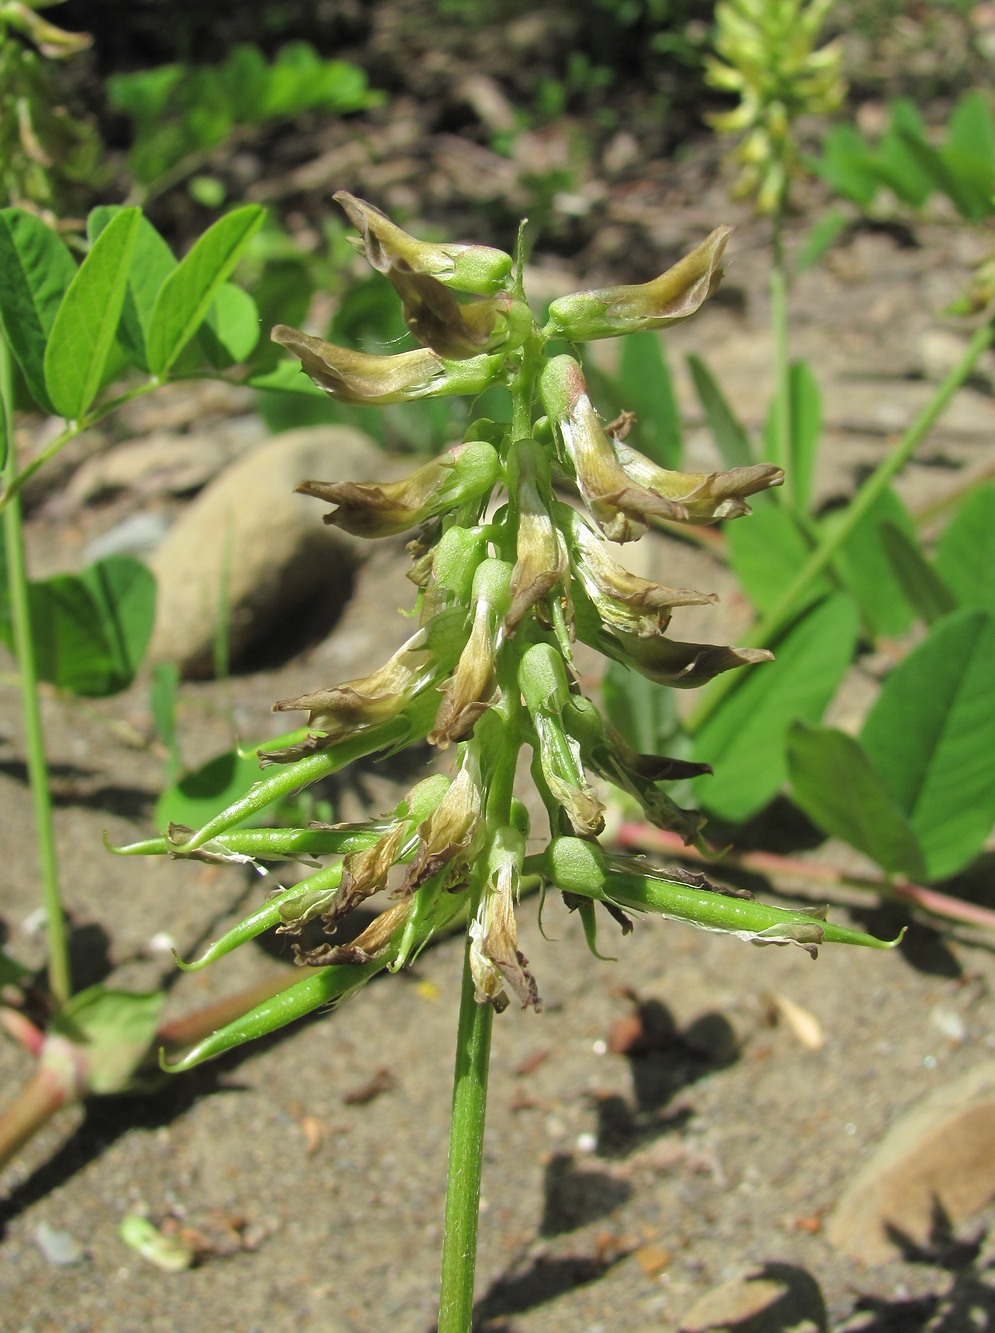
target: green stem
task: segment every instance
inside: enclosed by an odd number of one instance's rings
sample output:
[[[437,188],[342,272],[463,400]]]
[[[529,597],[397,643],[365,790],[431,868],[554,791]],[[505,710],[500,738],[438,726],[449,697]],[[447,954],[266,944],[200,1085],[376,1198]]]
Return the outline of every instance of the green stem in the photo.
[[[20,501],[16,498],[4,511],[4,534],[14,653],[19,667],[28,775],[32,797],[43,906],[46,915],[50,993],[57,1008],[63,1007],[71,995],[71,983],[67,934],[59,886],[52,807],[32,633],[29,592]],[[17,464],[15,441],[11,426],[12,368],[7,342],[0,337],[0,455],[5,459],[4,476],[8,479],[15,477]]]
[[[843,514],[839,524],[827,532],[770,611],[759,619],[743,638],[743,646],[763,646],[771,642],[797,614],[799,599],[811,584],[821,576],[886,489],[893,478],[906,464],[985,352],[995,340],[995,325],[987,324],[975,331],[960,361],[939,385],[933,397],[906,431],[891,452],[867,479]],[[702,701],[686,720],[686,728],[693,736],[735,684],[737,679],[730,674],[715,681]]]
[[[6,483],[0,497],[0,511],[4,510],[30,479],[72,440],[124,405],[148,395],[168,383],[176,383],[188,380],[210,379],[225,383],[236,382],[219,375],[192,374],[188,375],[171,375],[167,381],[154,378],[125,391],[116,397],[100,404],[79,421],[71,423],[18,473],[14,470],[6,478]]]
[[[788,282],[783,243],[783,216],[779,209],[774,218],[772,243],[773,257],[770,282],[771,319],[775,372],[774,426],[770,461],[787,470],[791,457],[791,417],[787,298]],[[793,479],[789,469],[787,481],[793,507],[798,508]]]
[[[471,941],[468,936],[465,950],[452,1111],[442,1259],[439,1333],[470,1333],[472,1326],[478,1219],[490,1049],[494,1009],[490,1004],[478,1004],[470,964]]]

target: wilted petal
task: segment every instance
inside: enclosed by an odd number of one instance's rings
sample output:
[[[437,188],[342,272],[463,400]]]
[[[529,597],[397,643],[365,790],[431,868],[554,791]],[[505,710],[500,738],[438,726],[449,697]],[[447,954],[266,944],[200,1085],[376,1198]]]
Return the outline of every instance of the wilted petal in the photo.
[[[650,637],[662,633],[670,622],[672,607],[717,602],[716,595],[661,585],[631,573],[609,555],[604,542],[592,532],[582,517],[565,506],[556,506],[556,517],[569,533],[573,556],[572,569],[603,621],[616,629],[643,637]]]
[[[369,538],[397,535],[446,510],[484,495],[494,484],[498,471],[498,456],[492,446],[480,441],[457,446],[397,482],[341,482],[303,481],[295,488],[297,492],[321,499],[339,506],[323,520],[355,535]]]
[[[643,455],[622,441],[615,441],[617,459],[629,477],[639,485],[665,498],[675,501],[686,510],[688,523],[705,524],[746,515],[752,512],[744,497],[783,484],[784,471],[775,465],[759,464],[713,473],[681,473],[660,468]]]
[[[503,295],[462,304],[457,301],[448,289],[432,277],[411,271],[406,265],[399,263],[386,270],[386,274],[402,302],[405,323],[413,336],[426,347],[442,357],[457,361],[477,356],[500,346],[506,340],[511,297]]]
[[[540,392],[549,417],[573,468],[578,488],[591,513],[607,537],[619,543],[637,539],[646,529],[649,516],[680,521],[688,517],[682,505],[640,486],[624,469],[589,397],[581,368],[573,358],[563,355],[548,361],[540,377]]]
[[[373,205],[344,191],[339,191],[333,197],[361,233],[361,245],[371,266],[382,274],[399,263],[404,263],[414,272],[428,275],[459,290],[486,295],[498,289],[512,270],[512,257],[504,252],[484,245],[420,241],[404,231]]]
[[[583,341],[666,327],[695,313],[717,288],[722,276],[721,261],[732,227],[725,226],[715,229],[704,242],[653,281],[643,284],[577,292],[555,300],[550,306],[546,331],[576,341]]]
[[[645,638],[621,633],[605,634],[595,645],[617,660],[634,668],[653,681],[679,688],[692,688],[700,685],[726,670],[773,660],[773,654],[766,649],[736,648],[721,645],[678,642],[665,637]],[[586,634],[578,618],[578,633],[586,640]]]
[[[493,610],[485,601],[476,606],[471,634],[453,675],[439,687],[444,696],[428,739],[429,743],[445,750],[452,741],[463,739],[471,733],[477,720],[487,708],[494,691],[495,673],[495,628]]]
[[[364,931],[348,944],[340,945],[325,943],[309,950],[294,946],[295,962],[302,965],[321,966],[336,964],[363,965],[381,958],[387,953],[400,929],[404,926],[411,909],[410,901],[406,900],[395,904],[378,915]]]
[[[311,734],[304,743],[280,751],[259,753],[263,762],[287,762],[330,746],[344,737],[388,721],[404,711],[411,702],[450,670],[465,636],[460,612],[444,611],[410,637],[386,664],[370,675],[295,698],[277,701],[273,711],[307,711]]]
[[[304,370],[316,384],[337,400],[348,404],[381,406],[423,398],[478,393],[495,381],[502,368],[502,358],[498,356],[474,355],[469,359],[446,361],[428,347],[388,356],[373,355],[340,347],[284,325],[276,325],[271,332],[272,340],[284,346],[300,359]]]
[[[632,750],[613,726],[605,720],[592,702],[581,696],[572,696],[563,710],[564,723],[579,743],[583,762],[600,776],[638,800],[648,820],[658,827],[678,833],[686,843],[693,842],[706,820],[699,812],[683,809],[654,784],[661,780],[700,775],[711,772],[710,766],[639,753]]]
[[[413,892],[429,879],[448,867],[447,879],[458,878],[479,848],[482,835],[483,798],[474,760],[468,758],[436,809],[418,828],[419,845],[402,886],[402,892]]]
[[[511,580],[511,603],[504,622],[505,631],[510,634],[514,631],[531,607],[544,600],[562,579],[568,568],[567,550],[563,537],[540,491],[534,468],[533,451],[539,447],[530,441],[516,451],[517,474],[513,482],[517,502],[518,528],[516,538],[516,559]]]
[[[489,856],[489,872],[476,918],[470,924],[470,965],[475,987],[475,997],[478,1003],[490,1003],[500,1012],[508,1005],[505,983],[512,988],[524,1009],[530,1005],[539,1013],[542,1007],[535,980],[528,967],[528,960],[519,949],[514,909],[519,887],[520,871],[525,849],[523,836],[514,829],[505,828],[497,831]]]

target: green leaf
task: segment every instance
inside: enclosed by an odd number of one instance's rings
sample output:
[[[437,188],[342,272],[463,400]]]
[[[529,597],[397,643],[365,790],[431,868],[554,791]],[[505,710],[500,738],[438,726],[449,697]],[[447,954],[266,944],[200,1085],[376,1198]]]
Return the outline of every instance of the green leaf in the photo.
[[[975,607],[995,613],[995,579],[991,576],[995,567],[995,485],[986,485],[969,493],[939,540],[935,558],[936,572],[962,605]]]
[[[912,142],[925,146],[924,129],[922,119],[915,104],[907,99],[899,99],[892,105],[890,123],[878,146],[874,158],[879,179],[902,201],[916,208],[921,207],[933,189],[933,182],[929,172],[924,171],[916,152],[907,146]]]
[[[102,697],[125,689],[136,673],[151,634],[155,612],[155,577],[137,559],[114,555],[87,568],[79,575],[60,575],[28,585],[38,677],[79,696]]]
[[[149,370],[146,348],[147,332],[158,293],[167,277],[176,269],[177,263],[168,244],[148,219],[142,214],[138,225],[118,332],[118,338],[133,364],[143,371]],[[120,209],[105,206],[93,210],[88,218],[88,232],[93,240]]]
[[[47,392],[55,410],[69,421],[79,421],[91,406],[101,386],[104,371],[121,315],[140,214],[138,209],[123,209],[107,225],[95,241],[67,290],[54,320],[44,358],[44,372]]]
[[[638,752],[656,754],[671,751],[677,726],[675,692],[661,687],[640,674],[615,661],[609,661],[602,683],[602,695],[606,715],[630,746]]]
[[[201,827],[218,811],[245,795],[261,776],[258,755],[254,752],[246,753],[232,749],[216,756],[195,770],[185,774],[163,792],[156,805],[155,820],[157,827],[164,829],[173,823],[196,829]],[[231,827],[243,827],[248,821],[244,820]]]
[[[795,259],[794,268],[795,272],[800,274],[815,266],[832,247],[849,225],[850,220],[847,214],[840,210],[831,210],[823,216],[818,217],[810,226],[801,248]]]
[[[635,413],[632,435],[634,445],[661,467],[675,470],[681,466],[682,436],[680,414],[661,338],[656,332],[648,331],[629,335],[623,339],[620,359],[618,388],[622,407]]]
[[[955,153],[950,159],[925,141],[904,133],[901,140],[924,177],[935,188],[946,194],[962,217],[972,219],[982,215],[976,212],[978,196],[974,181],[970,173],[964,171]]]
[[[908,603],[926,624],[930,625],[957,608],[957,600],[923,555],[914,538],[905,530],[885,520],[879,530],[882,547]]]
[[[735,822],[743,821],[762,809],[776,794],[787,776],[785,737],[789,724],[798,719],[818,721],[852,660],[857,638],[857,615],[848,598],[838,595],[826,599],[795,622],[784,637],[772,645],[776,661],[753,668],[707,719],[694,736],[694,759],[711,763],[715,774],[700,781],[695,793],[703,807],[716,816]]]
[[[44,361],[48,337],[64,295],[76,273],[76,264],[67,246],[41,219],[16,208],[0,210],[0,325],[34,399],[46,412],[55,413],[45,384]]]
[[[735,415],[707,366],[697,355],[688,354],[687,363],[714,442],[726,467],[746,466],[754,463],[753,452],[748,433],[745,428]]]
[[[918,837],[930,879],[942,879],[959,871],[982,848],[995,820],[995,710],[992,706],[992,664],[995,660],[995,617],[985,612],[964,608],[934,624],[928,636],[888,677],[864,724],[860,737],[868,756]]]
[[[790,727],[787,738],[787,757],[794,801],[823,832],[841,839],[876,862],[885,872],[920,879],[926,874],[923,857],[913,830],[857,740],[839,730],[819,728],[798,720]]]
[[[224,283],[221,288],[200,331],[200,342],[211,365],[220,370],[249,359],[259,340],[260,332],[259,316],[254,300],[247,292],[231,283]]]
[[[964,94],[957,103],[951,115],[948,128],[947,147],[961,153],[970,154],[995,166],[995,122],[988,99],[978,89]]]
[[[811,552],[811,546],[790,510],[762,495],[752,498],[754,513],[748,520],[730,524],[726,530],[728,561],[739,584],[759,613],[769,611],[780,599],[791,573],[801,567]],[[821,577],[807,591],[797,610],[822,598],[831,590],[828,581]]]
[[[167,751],[166,776],[168,782],[172,782],[183,767],[176,720],[176,711],[179,676],[179,670],[176,663],[161,661],[154,664],[149,693],[149,699],[153,720],[159,740]]]
[[[137,993],[106,989],[98,984],[75,995],[52,1022],[51,1029],[80,1047],[87,1091],[99,1095],[118,1093],[133,1087],[135,1075],[146,1060],[152,1048],[164,999],[163,992]]]
[[[222,285],[231,273],[252,237],[262,224],[265,210],[255,205],[246,205],[222,218],[200,237],[191,250],[164,282],[159,292],[147,331],[146,347],[150,373],[160,377],[166,374],[204,321]]]
[[[904,505],[893,490],[887,489],[866,514],[847,540],[834,564],[834,569],[856,602],[871,633],[875,636],[897,637],[908,629],[912,620],[912,609],[905,596],[903,587],[888,556],[882,536],[882,525],[886,523],[902,532],[914,543],[915,537],[914,524]],[[829,516],[827,526],[841,519],[846,510],[841,510]]]
[[[879,187],[879,177],[871,151],[860,133],[850,125],[842,124],[833,127],[825,136],[821,157],[812,161],[813,168],[830,186],[836,193],[855,202],[864,210],[871,205]]]

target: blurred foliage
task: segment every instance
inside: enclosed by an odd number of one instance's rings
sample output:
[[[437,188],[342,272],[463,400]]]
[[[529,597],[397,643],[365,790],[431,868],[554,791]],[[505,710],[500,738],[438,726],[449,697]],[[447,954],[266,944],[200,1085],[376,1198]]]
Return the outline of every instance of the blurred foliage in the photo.
[[[84,182],[92,186],[100,174],[101,144],[94,125],[64,104],[53,62],[67,60],[85,50],[91,44],[88,34],[67,32],[42,18],[36,11],[45,6],[42,0],[31,3],[0,5],[0,203],[45,212],[50,222],[66,211],[77,192],[72,188]]]
[[[230,141],[238,131],[274,120],[290,120],[309,110],[341,115],[370,107],[383,99],[368,88],[365,72],[347,61],[321,59],[311,44],[296,41],[281,48],[273,62],[267,62],[259,48],[248,44],[236,46],[221,65],[170,64],[129,74],[113,75],[107,83],[110,106],[130,117],[135,135],[127,164],[137,187],[133,192],[143,199],[162,192],[197,168],[212,150]],[[223,202],[223,195],[204,200],[215,208]]]

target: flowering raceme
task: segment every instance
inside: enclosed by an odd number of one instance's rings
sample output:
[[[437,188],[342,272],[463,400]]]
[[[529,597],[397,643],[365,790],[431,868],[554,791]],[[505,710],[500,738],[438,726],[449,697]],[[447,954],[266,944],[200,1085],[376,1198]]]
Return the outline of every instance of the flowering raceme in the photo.
[[[294,830],[295,852],[340,858],[286,889],[209,947],[204,963],[274,924],[289,934],[318,919],[331,932],[350,908],[380,892],[389,904],[358,939],[298,951],[318,972],[186,1055],[183,1067],[351,993],[378,970],[408,965],[434,934],[461,918],[467,923],[467,978],[478,1003],[500,1011],[510,1000],[539,1009],[541,989],[518,945],[514,907],[524,886],[559,889],[592,938],[595,903],[628,928],[628,912],[646,910],[765,942],[817,944],[825,940],[877,943],[808,913],[764,906],[714,889],[701,877],[613,857],[598,846],[611,789],[638,803],[648,821],[694,842],[704,820],[669,797],[661,783],[708,773],[707,765],[635,752],[580,689],[571,646],[577,639],[660,684],[694,688],[723,671],[769,661],[771,653],[670,638],[671,618],[685,607],[714,601],[712,594],[658,584],[628,571],[612,548],[637,540],[654,524],[710,524],[749,515],[748,497],[782,483],[782,470],[767,463],[707,473],[664,470],[625,442],[628,414],[607,425],[599,415],[577,357],[559,350],[564,344],[664,327],[694,314],[717,287],[729,229],[722,227],[652,283],[576,293],[553,302],[544,325],[534,320],[525,301],[522,261],[489,247],[418,241],[360,198],[336,195],[358,232],[357,246],[394,286],[418,349],[367,357],[281,325],[272,334],[326,393],[347,404],[382,404],[503,385],[513,405],[507,421],[473,421],[462,441],[399,481],[305,480],[297,489],[331,506],[325,521],[370,540],[414,531],[410,578],[416,589],[413,631],[382,667],[362,678],[318,688],[274,708],[307,712],[307,726],[260,756],[272,769],[245,797],[197,831],[172,830],[160,849],[176,856],[235,857],[242,823],[276,799],[368,755],[419,743],[434,748],[449,770],[416,785],[390,816],[355,825]],[[522,750],[549,828],[534,830],[515,786]]]

